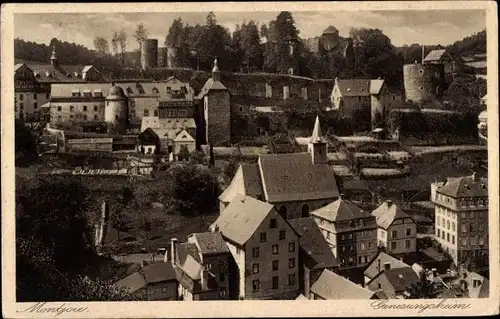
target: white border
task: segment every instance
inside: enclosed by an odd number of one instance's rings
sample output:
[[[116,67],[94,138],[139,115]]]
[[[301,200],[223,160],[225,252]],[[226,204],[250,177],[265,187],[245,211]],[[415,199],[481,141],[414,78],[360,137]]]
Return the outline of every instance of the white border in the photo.
[[[174,317],[178,318],[193,317],[275,317],[296,316],[300,317],[349,316],[466,316],[495,314],[499,312],[499,236],[500,230],[498,209],[499,205],[498,128],[498,60],[497,7],[495,1],[464,1],[394,2],[301,2],[224,3],[134,3],[40,4],[12,4],[2,5],[1,12],[2,66],[1,125],[2,144],[1,161],[3,186],[2,191],[2,302],[3,316],[7,318],[37,318],[54,317],[53,314],[25,312],[18,312],[29,307],[31,303],[15,303],[15,251],[14,162],[14,118],[13,69],[14,65],[13,50],[13,21],[14,13],[39,13],[84,12],[88,13],[111,12],[218,12],[229,11],[233,12],[254,11],[319,11],[402,10],[459,9],[482,9],[487,10],[488,127],[490,211],[489,233],[490,243],[490,297],[486,299],[468,299],[446,300],[445,304],[470,304],[469,309],[455,310],[431,309],[433,304],[437,304],[441,300],[389,300],[387,304],[395,305],[426,304],[429,308],[424,311],[395,309],[389,310],[378,310],[371,306],[372,301],[248,301],[163,302],[114,302],[65,303],[65,307],[87,307],[85,312],[60,314],[56,318],[117,318]],[[50,303],[45,306],[58,307],[63,303]]]

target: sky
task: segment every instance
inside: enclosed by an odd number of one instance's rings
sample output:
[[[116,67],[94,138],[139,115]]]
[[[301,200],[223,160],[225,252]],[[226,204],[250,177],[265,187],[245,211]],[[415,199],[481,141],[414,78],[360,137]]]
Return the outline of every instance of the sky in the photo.
[[[377,28],[382,30],[391,40],[394,45],[399,46],[416,43],[428,45],[447,45],[478,32],[486,28],[486,12],[482,10],[394,10],[390,11],[308,11],[292,12],[297,27],[300,31],[300,37],[305,38],[319,36],[326,27],[333,25],[338,29],[341,36],[347,37],[351,28]],[[94,50],[93,40],[97,35],[111,40],[113,31],[124,29],[128,36],[127,50],[137,49],[138,45],[133,35],[138,24],[143,23],[148,31],[151,38],[157,38],[162,46],[168,30],[174,19],[181,17],[185,23],[194,24],[204,24],[208,13],[202,12],[158,12],[150,13],[143,12],[139,13],[24,13],[15,15],[15,22],[14,37],[30,41],[48,44],[52,38],[84,45]],[[252,20],[261,24],[266,23],[276,18],[279,13],[266,11],[260,12],[250,11],[248,12],[215,12],[218,23],[227,28],[232,32],[237,24]]]

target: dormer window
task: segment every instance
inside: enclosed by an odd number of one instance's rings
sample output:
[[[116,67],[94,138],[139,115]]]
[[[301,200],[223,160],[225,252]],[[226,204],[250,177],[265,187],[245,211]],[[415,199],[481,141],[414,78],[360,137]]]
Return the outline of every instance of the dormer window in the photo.
[[[133,91],[129,86],[126,90],[127,94],[133,94]]]
[[[79,73],[78,72],[74,72],[74,77],[77,78],[79,77]]]
[[[158,95],[159,93],[158,89],[155,87],[152,89],[153,94]]]
[[[52,74],[48,71],[45,72],[46,76],[46,77],[51,78],[52,78]]]
[[[169,95],[171,92],[171,87],[167,86],[166,89],[166,91]]]
[[[93,93],[95,97],[102,97],[103,95],[102,96],[102,91],[99,89],[96,90],[95,89]]]
[[[80,97],[81,95],[79,90],[77,89],[75,89],[71,91],[72,97]]]

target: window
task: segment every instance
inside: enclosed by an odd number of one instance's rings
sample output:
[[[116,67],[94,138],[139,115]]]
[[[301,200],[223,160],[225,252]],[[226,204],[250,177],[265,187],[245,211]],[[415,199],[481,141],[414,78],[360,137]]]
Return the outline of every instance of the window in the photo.
[[[296,285],[296,278],[295,274],[289,274],[288,277],[288,284],[291,285],[291,286]]]
[[[451,243],[454,244],[455,244],[455,237],[456,236],[452,235],[452,239]]]
[[[474,225],[472,224],[470,224],[469,227],[469,231],[471,232],[475,231]]]
[[[87,107],[85,104],[83,107],[83,111],[86,112],[87,111]]]
[[[94,121],[97,121],[98,120],[98,116],[96,115],[94,115]]]
[[[325,230],[326,236],[327,237],[325,238],[330,239],[330,232],[326,231]]]
[[[479,245],[482,246],[484,245],[484,238],[485,237],[481,236],[479,238]]]
[[[452,221],[451,226],[452,231],[455,231],[455,223],[453,222]]]
[[[34,93],[33,98],[35,100],[37,100],[37,93]]]
[[[408,228],[406,230],[406,236],[411,236],[411,230],[412,229]]]
[[[252,255],[254,258],[258,258],[259,256],[259,247],[254,247],[252,250]]]
[[[240,105],[239,107],[239,111],[242,112],[243,112],[243,106]]]
[[[359,256],[358,259],[358,264],[361,264],[362,262],[362,256]]]
[[[280,240],[284,240],[286,237],[286,231],[284,230],[280,230],[279,234],[279,238]]]
[[[37,102],[34,102],[34,109],[37,109],[38,107],[38,106]]]
[[[467,246],[467,238],[463,237],[465,238],[462,238],[461,243],[462,246]]]
[[[351,255],[348,259],[349,264],[350,263],[353,263],[354,261],[353,257]]]
[[[275,271],[279,270],[279,260],[276,260],[272,261],[272,270]]]
[[[440,229],[437,229],[437,237],[440,237]]]
[[[347,239],[350,239],[348,240],[352,239],[352,234],[349,233],[347,236]]]
[[[466,233],[467,231],[467,226],[466,225],[462,225],[462,233]]]
[[[263,233],[260,233],[260,242],[266,242],[267,240],[267,234],[265,232],[261,232]]]
[[[144,116],[149,116],[149,111],[150,110],[146,109],[144,111]]]
[[[397,245],[397,242],[393,241],[392,243],[391,241],[391,249],[396,249]]]
[[[253,280],[252,283],[252,288],[253,292],[258,292],[260,288],[260,281],[258,280]]]
[[[450,234],[448,233],[446,233],[446,238],[449,243],[450,241]]]
[[[24,94],[20,94],[19,97],[21,102],[22,101],[24,100]]]
[[[117,115],[115,115],[115,120],[119,120],[119,116]]]
[[[289,261],[289,268],[295,268],[295,258],[290,258]]]
[[[309,206],[306,204],[305,203],[302,207],[302,217],[308,217],[309,215]]]
[[[393,230],[391,234],[392,238],[397,238],[397,231],[395,230]]]
[[[62,117],[60,116],[57,117],[59,122],[63,121],[62,120]]]
[[[70,111],[73,112],[74,111],[74,107],[72,104],[70,107]]]
[[[361,245],[361,250],[365,250],[365,245],[366,244],[362,243],[361,243],[360,247]]]
[[[289,244],[289,248],[288,251],[291,252],[295,252],[295,244],[294,242],[290,242]]]
[[[270,219],[270,226],[268,227],[272,228],[276,228],[277,227],[277,223],[276,219],[272,218],[274,219]]]
[[[273,245],[272,248],[272,253],[274,254],[278,254],[279,252],[279,246],[277,245]]]
[[[212,266],[213,265],[209,263],[204,265],[205,270],[211,270]]]
[[[273,278],[272,276],[272,289],[278,289],[279,283],[279,278],[278,276],[274,276]]]
[[[282,206],[281,208],[280,206],[279,213],[286,221],[287,217],[287,211],[286,206]]]
[[[75,117],[72,115],[70,115],[70,119],[73,119]]]
[[[450,221],[447,221],[446,224],[448,231],[450,228]]]
[[[253,270],[252,269],[253,274],[258,274],[259,272],[259,264],[253,264],[252,268]]]
[[[471,246],[476,246],[477,240],[476,242],[476,238],[477,237],[473,236],[470,238]]]
[[[466,212],[462,211],[461,214],[461,218],[466,218]]]
[[[47,100],[50,99],[50,94],[48,93],[46,93],[46,98]]]
[[[158,116],[158,110],[154,110],[154,116]]]
[[[98,106],[96,105],[94,105],[94,111],[98,111]]]
[[[87,115],[84,115],[83,117],[84,121],[87,121],[88,119]]]

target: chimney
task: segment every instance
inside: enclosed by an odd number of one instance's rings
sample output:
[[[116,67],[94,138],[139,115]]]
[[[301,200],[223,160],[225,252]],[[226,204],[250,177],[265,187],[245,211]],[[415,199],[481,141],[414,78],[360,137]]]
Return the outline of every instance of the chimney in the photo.
[[[432,272],[433,277],[437,277],[438,273],[437,275],[437,270],[438,269],[434,268],[433,267]]]
[[[472,180],[475,181],[477,181],[477,176],[476,172],[473,172],[472,176]]]
[[[171,241],[171,247],[170,251],[171,255],[171,260],[172,266],[175,266],[177,260],[176,259],[177,247],[178,239],[176,238],[172,238]]]
[[[392,200],[387,200],[386,202],[388,207],[391,207],[393,204]]]

